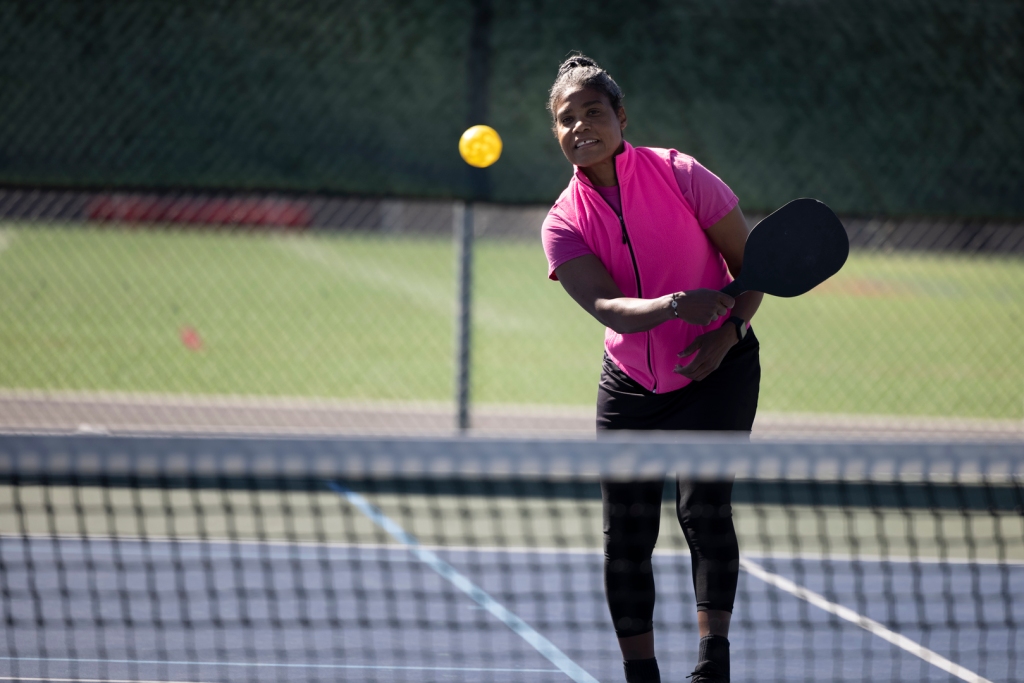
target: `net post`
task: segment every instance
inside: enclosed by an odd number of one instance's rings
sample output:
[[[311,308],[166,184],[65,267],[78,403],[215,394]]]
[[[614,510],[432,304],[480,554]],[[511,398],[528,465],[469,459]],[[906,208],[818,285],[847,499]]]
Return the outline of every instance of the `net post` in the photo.
[[[455,384],[456,420],[456,429],[464,433],[469,427],[469,407],[471,300],[473,236],[473,202],[456,201],[453,208],[453,225],[455,242],[457,281]]]

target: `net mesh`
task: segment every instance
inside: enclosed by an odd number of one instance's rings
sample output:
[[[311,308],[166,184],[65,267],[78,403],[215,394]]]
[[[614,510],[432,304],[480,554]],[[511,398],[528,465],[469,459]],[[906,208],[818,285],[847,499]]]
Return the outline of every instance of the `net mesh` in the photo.
[[[1024,472],[1017,445],[808,444],[755,443],[710,435],[686,441],[657,436],[593,440],[463,439],[284,439],[56,437],[0,438],[0,598],[4,623],[0,675],[21,679],[224,681],[621,680],[621,666],[603,587],[601,480],[655,480],[674,474],[711,481],[735,476],[732,511],[741,550],[741,571],[730,639],[733,681],[1017,681],[1024,638]],[[689,550],[673,518],[674,500],[668,486],[653,567],[657,588],[655,632],[663,678],[682,679],[696,664],[697,636]]]

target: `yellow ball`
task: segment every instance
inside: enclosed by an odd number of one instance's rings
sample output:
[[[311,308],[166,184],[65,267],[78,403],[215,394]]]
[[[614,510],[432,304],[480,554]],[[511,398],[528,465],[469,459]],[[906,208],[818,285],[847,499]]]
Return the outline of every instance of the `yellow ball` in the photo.
[[[480,168],[488,167],[497,161],[502,151],[502,142],[500,137],[494,129],[486,125],[475,125],[466,130],[462,135],[459,142],[459,150],[462,157],[469,165]]]

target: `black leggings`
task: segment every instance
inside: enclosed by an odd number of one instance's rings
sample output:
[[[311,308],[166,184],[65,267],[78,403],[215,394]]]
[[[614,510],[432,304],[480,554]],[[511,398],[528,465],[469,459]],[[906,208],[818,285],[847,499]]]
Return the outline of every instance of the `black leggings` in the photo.
[[[606,356],[599,389],[597,430],[700,430],[750,432],[756,410],[760,375],[757,340],[752,331],[726,355],[720,367],[705,379],[668,394],[652,394],[622,372]],[[602,481],[606,592],[615,631],[620,639],[652,631],[655,589],[650,560],[659,532],[664,480],[618,482]],[[739,570],[739,551],[731,513],[732,481],[704,482],[681,480],[677,482],[676,514],[689,546],[697,609],[732,611]]]

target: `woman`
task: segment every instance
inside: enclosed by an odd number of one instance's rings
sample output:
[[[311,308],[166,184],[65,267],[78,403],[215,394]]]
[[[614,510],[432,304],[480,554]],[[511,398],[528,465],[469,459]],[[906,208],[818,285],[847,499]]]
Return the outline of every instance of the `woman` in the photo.
[[[733,298],[718,291],[740,272],[748,230],[736,197],[724,183],[690,157],[674,150],[632,147],[622,136],[628,122],[621,89],[593,60],[577,53],[562,64],[548,99],[556,137],[576,173],[544,221],[543,238],[551,279],[557,279],[576,302],[606,327],[605,354],[597,402],[597,429],[750,431],[756,409],[760,375],[757,340],[748,325],[763,296],[751,291]],[[606,594],[629,683],[660,682],[654,647],[652,618],[655,594],[651,558],[659,527],[663,481],[603,482]],[[731,516],[731,482],[693,482],[677,481],[677,516],[690,547],[700,635],[698,661],[692,682],[729,682],[728,632],[739,570],[738,548]]]

